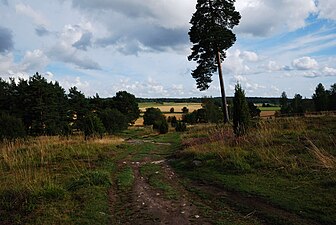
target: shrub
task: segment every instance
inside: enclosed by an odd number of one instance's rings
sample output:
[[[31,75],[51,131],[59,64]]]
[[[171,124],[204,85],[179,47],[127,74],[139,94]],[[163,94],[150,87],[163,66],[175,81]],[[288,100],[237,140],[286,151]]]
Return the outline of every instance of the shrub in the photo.
[[[156,130],[160,132],[160,134],[164,134],[168,132],[168,125],[167,121],[166,121],[164,116],[162,116],[161,119],[155,121],[153,125],[153,129]]]
[[[189,110],[187,107],[183,107],[182,110],[183,113],[186,114],[190,111]]]
[[[238,136],[244,135],[247,131],[247,130],[250,125],[250,117],[249,108],[245,97],[245,93],[244,91],[238,83],[235,87],[235,92],[233,102],[233,125],[234,133]]]
[[[112,134],[120,132],[128,128],[128,120],[126,116],[122,114],[119,110],[115,109],[105,109],[99,113],[99,117],[101,120],[106,130],[109,134]]]
[[[172,127],[176,127],[177,123],[177,119],[176,116],[171,117],[171,121],[170,119],[171,125]]]
[[[178,132],[183,132],[187,130],[186,124],[184,122],[180,121],[179,120],[176,124],[175,130]]]
[[[147,108],[145,113],[144,114],[143,118],[144,120],[144,125],[153,125],[155,121],[158,121],[162,119],[163,115],[160,109],[151,107],[152,108]]]

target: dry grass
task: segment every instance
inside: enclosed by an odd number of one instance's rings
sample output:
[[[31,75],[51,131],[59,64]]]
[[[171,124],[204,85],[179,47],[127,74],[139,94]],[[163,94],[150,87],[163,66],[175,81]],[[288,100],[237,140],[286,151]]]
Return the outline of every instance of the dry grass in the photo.
[[[298,157],[298,155],[304,154],[308,154],[306,147],[306,138],[308,134],[307,123],[301,118],[285,118],[273,120],[263,120],[259,121],[258,126],[250,130],[249,134],[243,137],[235,137],[230,126],[214,126],[200,125],[190,128],[188,133],[183,134],[182,141],[185,148],[184,153],[188,155],[192,155],[196,157],[205,158],[203,157],[217,158],[224,162],[229,159],[242,162],[246,160],[246,164],[258,164],[258,166],[277,168],[282,168],[286,170],[292,170],[312,168],[318,163],[322,168],[335,169],[335,157],[321,148],[317,147],[309,140],[311,154],[317,159],[314,166],[308,157]]]
[[[31,190],[47,183],[51,183],[58,176],[57,174],[67,167],[71,167],[79,172],[89,164],[94,154],[97,154],[97,147],[100,148],[104,146],[116,145],[124,141],[120,138],[114,137],[105,137],[102,139],[91,139],[85,142],[83,136],[73,136],[69,138],[55,136],[53,137],[42,137],[32,138],[28,140],[19,140],[1,143],[0,152],[0,169],[1,185],[0,190],[3,188],[7,189],[11,186],[16,187],[27,188]]]
[[[153,105],[148,105],[148,104],[144,107],[140,107],[141,112],[145,112],[146,110],[146,108],[154,107],[155,108],[159,108],[162,112],[167,113],[169,113],[171,108],[174,108],[174,112],[182,112],[182,108],[186,106],[189,110],[189,112],[193,112],[195,110],[202,108],[202,104],[200,103],[169,103],[157,104],[153,103]]]
[[[310,145],[308,149],[309,149],[311,154],[315,157],[318,163],[318,166],[323,168],[330,169],[335,169],[336,167],[336,157],[332,155],[323,149],[317,147],[311,140],[307,140],[307,141],[309,144]]]

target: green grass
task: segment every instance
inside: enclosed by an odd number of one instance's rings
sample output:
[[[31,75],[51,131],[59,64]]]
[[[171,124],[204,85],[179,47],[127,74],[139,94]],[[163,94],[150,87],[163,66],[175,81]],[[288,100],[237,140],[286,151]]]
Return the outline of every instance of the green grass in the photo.
[[[156,189],[162,192],[163,192],[164,196],[169,199],[178,199],[179,195],[178,191],[174,189],[172,185],[171,186],[172,181],[169,181],[169,178],[165,177],[161,166],[156,164],[146,164],[141,167],[140,171],[142,176],[147,178],[150,185]]]
[[[0,216],[3,223],[8,224],[109,224],[109,209],[107,193],[111,185],[111,174],[117,169],[111,156],[114,155],[120,140],[108,137],[101,140],[91,140],[85,142],[83,137],[67,139],[56,137],[43,137],[24,141],[20,141],[13,143],[3,143],[0,152]]]
[[[228,190],[232,190],[257,196],[265,201],[269,202],[276,206],[287,210],[303,217],[317,221],[324,224],[332,224],[336,222],[335,212],[336,208],[335,194],[336,190],[336,145],[335,141],[336,117],[322,117],[320,118],[307,118],[285,119],[270,121],[261,121],[258,128],[253,130],[245,137],[238,139],[231,135],[228,128],[195,129],[184,135],[182,143],[188,143],[187,147],[178,154],[179,158],[173,165],[177,171],[192,180],[218,186]],[[209,140],[199,142],[197,136],[202,137],[202,134],[208,134]],[[201,166],[195,166],[194,160],[201,161]]]
[[[125,168],[121,169],[122,170],[118,172],[117,177],[117,181],[118,189],[125,192],[125,191],[129,191],[132,187],[134,182],[134,176],[132,168],[128,167],[130,166],[125,166]]]

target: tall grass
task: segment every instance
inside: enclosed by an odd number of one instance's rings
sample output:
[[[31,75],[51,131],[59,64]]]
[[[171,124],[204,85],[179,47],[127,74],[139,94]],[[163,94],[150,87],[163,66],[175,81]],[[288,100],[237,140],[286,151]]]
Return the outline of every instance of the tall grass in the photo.
[[[259,120],[246,136],[240,137],[235,137],[230,126],[215,126],[205,127],[204,125],[192,127],[182,138],[185,149],[182,153],[186,156],[191,156],[196,159],[218,163],[220,160],[223,164],[232,163],[233,169],[270,168],[289,170],[296,170],[316,167],[316,164],[322,165],[322,167],[331,169],[335,168],[335,157],[332,152],[336,147],[334,139],[329,134],[333,128],[322,122],[318,119],[292,118],[284,118],[273,120]],[[317,127],[323,126],[323,133],[310,128],[312,124]],[[320,138],[325,141],[318,141],[319,146],[317,148],[317,143],[313,143],[317,136],[317,131]],[[312,154],[314,158],[310,157]]]
[[[6,224],[75,224],[85,220],[88,225],[95,221],[102,224],[107,224],[108,217],[107,188],[111,185],[110,177],[113,164],[112,160],[110,156],[114,153],[115,146],[124,140],[114,137],[106,137],[102,139],[91,139],[84,142],[84,137],[78,136],[74,136],[70,138],[58,137],[40,137],[24,140],[8,141],[1,143],[0,150],[0,218]],[[103,209],[106,215],[103,219],[98,212],[102,212]],[[89,204],[95,202],[93,206]]]
[[[97,145],[107,145],[120,143],[123,140],[116,138],[106,138],[99,140],[94,139],[89,141],[84,142],[83,137],[75,136],[70,139],[56,136],[58,137],[40,137],[27,140],[5,141],[0,148],[0,176],[7,179],[2,179],[0,189],[12,186],[33,189],[53,181],[57,182],[58,177],[57,174],[69,168],[76,173],[82,173],[81,171],[85,168],[93,166],[91,162],[100,151]]]

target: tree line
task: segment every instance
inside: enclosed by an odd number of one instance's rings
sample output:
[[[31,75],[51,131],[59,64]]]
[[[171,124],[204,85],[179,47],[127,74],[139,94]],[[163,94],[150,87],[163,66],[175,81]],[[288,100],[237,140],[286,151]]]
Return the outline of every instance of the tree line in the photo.
[[[87,138],[92,135],[101,135],[105,132],[111,134],[115,133],[127,128],[129,123],[133,123],[139,117],[140,113],[135,96],[125,91],[118,92],[114,97],[104,99],[100,98],[98,94],[92,97],[87,98],[84,94],[75,87],[70,87],[68,95],[63,87],[57,82],[49,82],[39,74],[37,73],[27,80],[20,78],[17,83],[12,77],[7,82],[0,77],[0,139],[9,139],[29,135],[33,136],[46,135],[69,135],[76,132],[83,132]]]
[[[336,111],[336,83],[332,85],[329,90],[325,89],[322,83],[319,83],[316,88],[312,96],[312,100],[308,99],[303,99],[300,94],[295,94],[294,98],[290,100],[288,98],[286,92],[283,92],[281,96],[279,101],[281,108],[280,113],[282,114],[289,115],[293,114],[294,115],[302,115],[308,111],[314,111],[318,112],[325,111]]]

